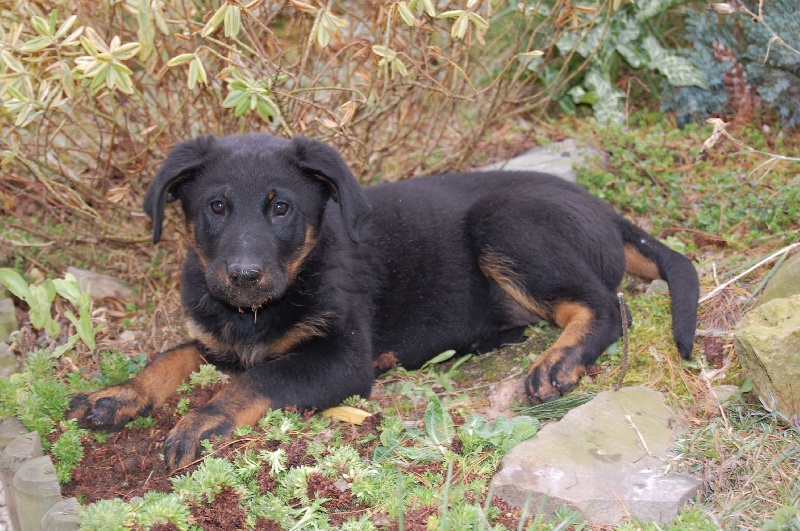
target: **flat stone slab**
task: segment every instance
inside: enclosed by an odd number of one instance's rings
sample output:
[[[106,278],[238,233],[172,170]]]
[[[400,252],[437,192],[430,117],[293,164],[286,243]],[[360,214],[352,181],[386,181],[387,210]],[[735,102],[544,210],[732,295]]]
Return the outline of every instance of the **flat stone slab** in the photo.
[[[674,456],[669,450],[678,429],[678,418],[664,405],[662,394],[645,387],[627,387],[617,392],[609,391],[600,394],[590,402],[569,412],[561,421],[545,425],[535,437],[516,446],[504,457],[501,469],[492,480],[495,495],[520,508],[529,500],[531,511],[542,506],[548,514],[561,507],[583,512],[582,518],[592,525],[617,525],[624,522],[626,517],[635,517],[645,522],[670,523],[685,503],[696,496],[701,484],[700,479],[686,475],[664,472]]]
[[[603,156],[592,148],[578,147],[572,139],[568,139],[545,147],[537,147],[507,161],[494,164],[481,168],[480,171],[504,170],[509,171],[532,171],[553,174],[571,182],[576,182],[576,172],[574,168],[575,164],[584,164],[592,158]]]

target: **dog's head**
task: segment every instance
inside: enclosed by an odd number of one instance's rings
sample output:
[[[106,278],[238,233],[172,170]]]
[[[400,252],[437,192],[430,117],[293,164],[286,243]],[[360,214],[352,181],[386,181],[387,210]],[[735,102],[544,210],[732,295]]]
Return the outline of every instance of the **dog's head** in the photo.
[[[338,203],[345,231],[353,242],[358,242],[359,226],[371,209],[360,186],[337,151],[326,144],[299,136],[289,140],[262,134],[248,134],[222,137],[204,136],[178,145],[167,156],[146,194],[143,208],[153,222],[153,243],[160,241],[165,203],[179,199],[211,294],[233,306],[244,308],[257,308],[281,297],[318,241],[325,207],[331,197]]]

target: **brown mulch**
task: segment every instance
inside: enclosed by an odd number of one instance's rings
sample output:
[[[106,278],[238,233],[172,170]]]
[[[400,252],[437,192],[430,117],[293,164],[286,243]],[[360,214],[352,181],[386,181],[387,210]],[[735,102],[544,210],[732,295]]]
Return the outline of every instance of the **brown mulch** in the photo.
[[[180,417],[175,411],[179,397],[175,396],[166,404],[152,413],[153,424],[147,429],[123,429],[109,436],[106,442],[99,443],[91,435],[83,441],[84,457],[72,472],[73,481],[62,486],[62,494],[66,497],[76,497],[89,503],[104,499],[119,498],[127,501],[148,491],[169,492],[172,487],[170,476],[162,457],[163,442]],[[222,383],[204,387],[196,386],[188,397],[190,408],[196,408],[208,402],[220,388]]]

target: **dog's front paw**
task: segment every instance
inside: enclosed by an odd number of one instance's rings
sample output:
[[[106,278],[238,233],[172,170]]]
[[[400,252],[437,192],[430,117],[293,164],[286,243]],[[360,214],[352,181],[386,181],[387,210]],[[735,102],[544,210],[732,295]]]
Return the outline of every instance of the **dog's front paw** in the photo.
[[[554,400],[574,389],[579,383],[581,378],[586,372],[586,368],[582,363],[574,361],[570,355],[551,351],[547,351],[535,361],[526,378],[525,386],[529,399],[535,404],[547,402]]]
[[[123,384],[92,392],[73,395],[66,414],[67,418],[74,418],[78,420],[78,425],[83,428],[113,432],[119,430],[138,415],[146,415],[153,409],[152,399],[138,391],[135,386],[128,384]]]
[[[169,434],[164,445],[164,456],[168,470],[175,470],[189,465],[200,456],[201,448],[200,441],[217,436],[227,436],[234,430],[234,424],[228,416],[199,408],[188,413],[179,421]]]

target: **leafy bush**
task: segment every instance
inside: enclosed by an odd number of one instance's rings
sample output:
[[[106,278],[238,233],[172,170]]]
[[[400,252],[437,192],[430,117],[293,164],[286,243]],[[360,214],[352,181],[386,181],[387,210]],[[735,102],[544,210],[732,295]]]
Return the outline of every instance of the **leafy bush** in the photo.
[[[562,29],[555,44],[561,58],[540,71],[545,80],[557,79],[561,90],[557,100],[562,109],[569,114],[576,112],[576,105],[586,104],[591,106],[596,120],[602,124],[623,125],[625,121],[624,102],[627,95],[615,84],[623,67],[654,73],[664,77],[668,85],[678,87],[707,87],[708,82],[703,71],[668,47],[654,28],[655,22],[673,8],[687,0],[644,0],[624,3],[617,1],[604,4],[586,5],[574,5],[567,12],[562,11],[557,21]],[[530,66],[540,67],[541,60],[534,59]],[[549,13],[549,2],[538,9]]]
[[[718,114],[730,115],[748,111],[749,100],[758,99],[766,108],[776,111],[784,127],[795,127],[800,121],[800,50],[800,4],[793,0],[774,0],[763,13],[743,12],[722,14],[691,10],[686,15],[686,39],[694,45],[683,53],[691,62],[708,75],[709,84],[707,88],[685,87],[675,90],[664,90],[663,110],[676,112],[680,124]]]
[[[78,310],[78,317],[70,310],[63,311],[63,315],[71,322],[75,329],[75,333],[69,335],[64,343],[53,347],[53,357],[57,358],[73,348],[80,339],[92,351],[95,347],[95,336],[98,329],[93,326],[91,312],[91,299],[89,293],[82,290],[74,276],[68,273],[64,279],[47,279],[39,284],[28,284],[19,273],[11,269],[2,268],[0,272],[0,283],[29,306],[29,318],[34,328],[44,330],[48,336],[57,340],[61,334],[61,328],[57,320],[51,315],[52,307],[58,296],[70,302],[74,309]]]
[[[481,3],[474,1],[438,3],[427,0],[372,2],[253,2],[192,0],[178,4],[156,0],[96,3],[84,0],[58,0],[48,3],[3,4],[0,8],[0,95],[3,125],[0,136],[2,162],[14,177],[0,184],[0,208],[5,215],[23,201],[62,208],[51,215],[67,224],[66,238],[80,230],[108,242],[146,242],[145,238],[129,236],[130,214],[138,211],[147,177],[172,145],[191,136],[260,130],[285,135],[303,133],[336,144],[363,180],[403,177],[456,165],[471,153],[487,127],[516,113],[532,110],[547,102],[547,89],[516,82],[529,74],[523,59],[553,48],[557,35],[549,30],[565,6],[543,15],[520,8],[516,1]]]

